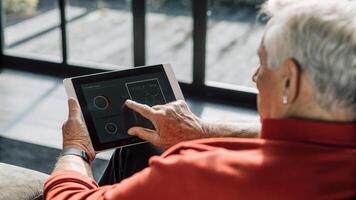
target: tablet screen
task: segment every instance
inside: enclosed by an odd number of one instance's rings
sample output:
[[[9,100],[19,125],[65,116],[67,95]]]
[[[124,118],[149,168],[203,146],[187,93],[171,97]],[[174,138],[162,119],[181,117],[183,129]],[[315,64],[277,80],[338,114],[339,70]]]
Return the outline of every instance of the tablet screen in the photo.
[[[176,98],[167,75],[164,70],[163,66],[157,66],[151,67],[107,73],[90,76],[81,77],[72,79],[73,86],[80,104],[87,127],[93,143],[94,149],[99,150],[110,148],[121,144],[123,145],[139,141],[138,139],[127,134],[128,127],[139,126],[154,129],[153,124],[139,114],[130,110],[124,106],[124,102],[128,99],[151,106],[165,104],[176,100]]]

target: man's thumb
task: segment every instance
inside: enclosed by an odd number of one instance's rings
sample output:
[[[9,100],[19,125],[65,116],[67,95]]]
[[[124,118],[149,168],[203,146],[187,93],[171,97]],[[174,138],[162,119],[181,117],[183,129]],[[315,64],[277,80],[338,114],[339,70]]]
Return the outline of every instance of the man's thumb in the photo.
[[[129,129],[128,132],[129,135],[133,135],[138,137],[144,140],[146,140],[154,144],[157,139],[157,135],[156,131],[149,129],[141,127],[133,127]]]
[[[68,101],[69,114],[69,118],[75,118],[80,117],[80,111],[79,106],[77,102],[74,98],[69,98]]]

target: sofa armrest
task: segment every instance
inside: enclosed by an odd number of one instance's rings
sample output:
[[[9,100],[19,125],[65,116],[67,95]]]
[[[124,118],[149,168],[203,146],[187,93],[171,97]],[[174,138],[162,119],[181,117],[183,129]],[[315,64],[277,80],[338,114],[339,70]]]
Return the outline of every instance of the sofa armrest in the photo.
[[[29,200],[38,199],[39,196],[41,196],[43,189],[43,185],[45,181],[48,177],[48,175],[35,171],[3,163],[0,163],[0,199],[25,200]]]

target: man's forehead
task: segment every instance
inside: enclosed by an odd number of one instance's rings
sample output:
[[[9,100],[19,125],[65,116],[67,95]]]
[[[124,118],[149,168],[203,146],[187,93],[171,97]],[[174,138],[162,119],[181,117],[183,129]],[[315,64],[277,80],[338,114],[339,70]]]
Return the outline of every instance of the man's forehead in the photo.
[[[262,36],[260,45],[258,49],[258,53],[261,54],[264,52],[265,52],[265,38],[269,29],[270,28],[271,28],[273,22],[273,18],[270,18],[267,22],[267,24],[266,24],[264,32]]]
[[[262,57],[266,55],[266,51],[264,46],[262,44],[258,49],[258,51],[257,52],[260,57]]]
[[[264,53],[265,51],[265,42],[264,44],[265,39],[265,35],[264,33],[261,39],[261,42],[258,48],[258,54],[260,55]]]

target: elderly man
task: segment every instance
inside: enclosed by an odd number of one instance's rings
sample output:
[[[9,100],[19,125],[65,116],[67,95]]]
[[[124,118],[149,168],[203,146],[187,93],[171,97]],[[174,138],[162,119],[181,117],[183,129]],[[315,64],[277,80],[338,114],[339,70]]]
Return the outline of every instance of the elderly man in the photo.
[[[176,102],[171,104],[151,107],[128,101],[126,105],[151,120],[156,127],[156,131],[137,127],[130,128],[129,133],[146,139],[155,145],[165,148],[175,145],[159,156],[155,156],[150,159],[148,167],[116,184],[99,187],[91,177],[91,161],[95,156],[82,123],[77,103],[73,100],[69,100],[69,118],[63,128],[63,148],[78,148],[90,155],[90,161],[86,162],[79,156],[66,155],[60,158],[52,175],[45,184],[45,199],[235,199],[352,199],[356,197],[356,19],[356,4],[345,0],[323,1],[271,1],[266,4],[264,9],[272,17],[268,24],[258,52],[260,59],[260,65],[253,77],[259,91],[257,102],[262,124],[261,130],[248,124],[223,124],[203,122],[191,113],[184,102]],[[241,136],[260,136],[254,139],[238,138],[225,136]],[[209,139],[192,140],[210,137]],[[178,143],[185,140],[191,141]]]

